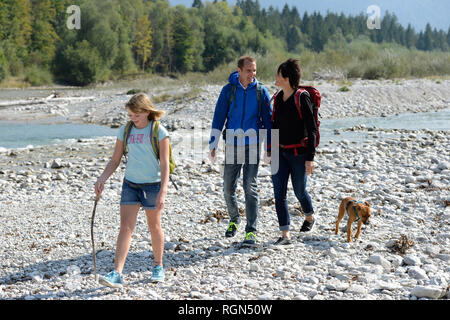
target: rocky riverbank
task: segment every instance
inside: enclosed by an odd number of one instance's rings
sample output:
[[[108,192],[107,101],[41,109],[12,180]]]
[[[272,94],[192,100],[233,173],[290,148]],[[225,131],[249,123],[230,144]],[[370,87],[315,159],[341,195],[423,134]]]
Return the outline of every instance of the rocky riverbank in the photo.
[[[262,165],[260,171],[260,216],[258,224],[258,247],[249,249],[238,246],[244,236],[243,224],[235,238],[225,239],[224,234],[228,220],[222,193],[221,153],[217,165],[209,163],[202,148],[192,150],[193,143],[204,147],[220,86],[205,86],[198,96],[183,100],[167,100],[157,105],[168,112],[163,122],[170,130],[178,166],[173,177],[181,190],[170,187],[162,222],[166,237],[164,261],[166,281],[157,285],[149,282],[153,257],[144,214],[139,215],[124,271],[125,288],[121,290],[106,289],[94,281],[90,234],[90,221],[93,205],[93,184],[112,154],[115,138],[87,139],[71,144],[0,152],[0,220],[2,226],[0,254],[0,299],[304,299],[327,300],[344,299],[449,299],[450,262],[450,131],[398,130],[394,138],[376,139],[384,130],[374,129],[372,136],[358,144],[345,141],[321,143],[316,156],[316,169],[308,181],[317,220],[314,230],[306,234],[298,233],[304,218],[291,189],[288,194],[293,230],[293,246],[279,248],[272,245],[279,235],[268,165]],[[450,82],[437,83],[430,80],[404,80],[399,82],[361,81],[352,84],[348,92],[338,91],[341,86],[330,82],[315,85],[324,93],[322,116],[326,119],[359,115],[376,116],[407,112],[418,112],[449,108]],[[103,275],[111,270],[119,224],[119,200],[124,168],[123,164],[108,181],[97,209],[95,228],[98,272]],[[68,111],[61,115],[72,121],[100,123],[113,125],[125,122],[123,106],[129,96],[106,90],[83,92],[78,95],[93,98],[54,104]],[[340,200],[346,196],[370,202],[373,211],[371,225],[364,226],[359,240],[347,244],[344,219],[339,236],[333,233]],[[52,110],[51,102],[42,104],[0,107],[0,120],[11,120],[19,114],[28,114],[34,119],[45,113],[44,106]],[[243,190],[239,184],[238,197],[243,212]],[[188,93],[192,88],[182,87],[178,91]],[[348,129],[358,132],[367,129],[360,127]]]

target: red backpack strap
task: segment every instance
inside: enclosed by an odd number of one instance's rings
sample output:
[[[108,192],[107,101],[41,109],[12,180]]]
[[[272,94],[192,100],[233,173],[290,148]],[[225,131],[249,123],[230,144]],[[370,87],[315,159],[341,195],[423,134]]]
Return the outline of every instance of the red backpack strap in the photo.
[[[307,92],[308,91],[302,88],[298,88],[296,92],[295,93],[294,98],[295,102],[300,118],[300,119],[304,120],[303,119],[300,107],[300,97],[303,92]]]
[[[272,123],[274,121],[275,109],[275,105],[276,97],[280,90],[277,90],[271,98],[269,102],[269,107],[270,105],[270,104],[273,100],[272,116],[271,119]]]

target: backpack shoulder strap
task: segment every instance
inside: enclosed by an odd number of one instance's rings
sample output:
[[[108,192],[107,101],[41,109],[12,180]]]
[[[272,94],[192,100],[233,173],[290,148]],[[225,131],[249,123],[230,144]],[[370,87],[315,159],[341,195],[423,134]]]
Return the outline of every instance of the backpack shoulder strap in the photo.
[[[128,151],[127,145],[127,141],[133,125],[133,123],[132,121],[128,121],[125,126],[124,130],[123,145],[123,151],[124,155],[127,155]]]
[[[295,93],[294,98],[297,109],[301,119],[303,119],[300,106],[300,98],[303,93],[305,93],[309,95],[309,92],[306,90],[302,88],[298,88],[296,92]]]
[[[159,121],[153,121],[151,128],[150,137],[152,145],[153,150],[158,160],[159,160]]]
[[[258,81],[256,85],[257,96],[258,110],[258,119],[261,119],[262,103],[263,102],[262,95],[263,90],[264,86],[263,83]]]
[[[233,102],[233,101],[235,97],[237,86],[234,84],[230,84],[230,91],[228,99],[227,110],[226,116],[227,115],[228,115],[229,110],[230,112],[230,107]],[[231,113],[230,116],[231,118]]]
[[[271,119],[272,123],[274,121],[275,111],[275,105],[276,97],[280,90],[277,90],[273,95],[270,100],[269,102],[269,106],[272,101],[273,101],[272,115]]]

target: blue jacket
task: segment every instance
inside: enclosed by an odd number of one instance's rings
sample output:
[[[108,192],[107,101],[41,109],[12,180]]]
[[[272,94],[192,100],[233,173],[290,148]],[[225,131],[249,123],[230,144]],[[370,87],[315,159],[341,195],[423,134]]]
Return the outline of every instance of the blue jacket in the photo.
[[[257,134],[261,128],[267,129],[267,147],[270,151],[270,131],[272,127],[271,116],[272,108],[270,104],[270,96],[266,88],[262,86],[262,94],[261,99],[262,103],[261,110],[261,118],[258,120],[257,84],[258,80],[256,79],[244,89],[239,80],[239,73],[236,71],[230,75],[228,84],[223,87],[220,94],[216,105],[212,124],[211,137],[209,143],[210,149],[217,148],[221,135],[222,130],[227,119],[226,128],[236,130],[241,129],[245,134],[252,131],[252,128]],[[228,110],[228,102],[232,87],[231,83],[237,86],[233,101]],[[247,146],[252,140],[247,136],[244,141]],[[234,142],[230,141],[227,137],[227,143]],[[257,141],[259,144],[259,135]]]

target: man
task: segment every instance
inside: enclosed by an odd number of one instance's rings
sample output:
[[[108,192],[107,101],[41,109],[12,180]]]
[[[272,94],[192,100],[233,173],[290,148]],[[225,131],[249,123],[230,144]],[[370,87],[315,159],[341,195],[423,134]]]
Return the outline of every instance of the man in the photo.
[[[245,229],[246,234],[243,243],[245,245],[255,245],[256,239],[258,208],[258,191],[257,180],[260,150],[259,145],[262,139],[261,132],[266,136],[267,153],[270,154],[270,139],[271,119],[270,96],[266,88],[256,80],[256,62],[254,58],[249,56],[244,56],[239,59],[237,70],[230,75],[228,84],[223,87],[216,105],[212,125],[210,144],[210,159],[214,160],[216,156],[216,151],[224,124],[226,129],[224,132],[225,144],[224,187],[224,195],[230,219],[225,235],[227,237],[232,237],[236,234],[240,220],[236,195],[237,182],[242,168],[243,174],[243,187],[245,194],[245,207],[247,223]],[[266,129],[265,133],[259,129]]]

